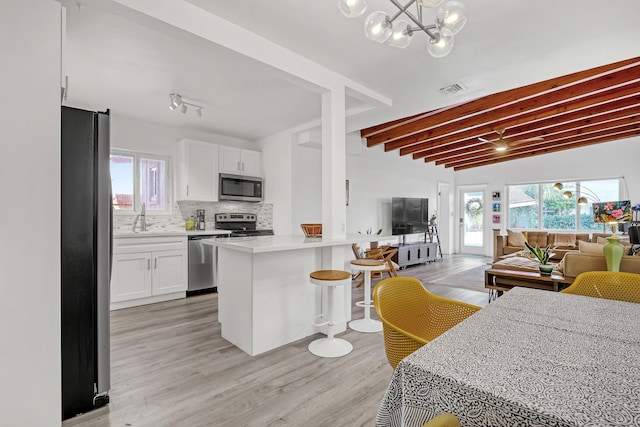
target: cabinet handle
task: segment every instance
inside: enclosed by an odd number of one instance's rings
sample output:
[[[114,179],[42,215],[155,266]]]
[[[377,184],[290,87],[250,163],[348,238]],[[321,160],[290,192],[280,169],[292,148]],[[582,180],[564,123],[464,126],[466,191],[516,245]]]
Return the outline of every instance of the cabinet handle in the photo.
[[[157,258],[154,258],[154,269],[157,269]]]
[[[150,259],[147,259],[147,269],[150,270]]]
[[[244,162],[242,162],[242,171],[244,171],[245,167],[244,166]]]
[[[237,165],[237,170],[241,171],[239,170],[241,170],[240,166],[240,162],[238,160]]]
[[[186,188],[186,195],[189,196],[189,185],[187,185]]]

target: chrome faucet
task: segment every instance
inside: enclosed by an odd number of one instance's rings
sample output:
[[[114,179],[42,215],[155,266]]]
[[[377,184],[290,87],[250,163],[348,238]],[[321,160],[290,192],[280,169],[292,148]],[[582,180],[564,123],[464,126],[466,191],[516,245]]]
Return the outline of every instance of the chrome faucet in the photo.
[[[141,223],[141,231],[143,232],[147,231],[146,228],[147,227],[146,220],[146,213],[145,209],[146,207],[144,201],[141,205],[141,211],[140,215]]]

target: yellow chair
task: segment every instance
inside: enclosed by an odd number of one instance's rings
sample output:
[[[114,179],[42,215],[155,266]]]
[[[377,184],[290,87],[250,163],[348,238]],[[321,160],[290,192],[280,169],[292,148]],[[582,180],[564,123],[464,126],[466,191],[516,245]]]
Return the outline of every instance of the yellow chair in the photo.
[[[391,366],[395,369],[398,363],[405,357],[448,330],[480,309],[480,307],[438,296],[427,291],[418,279],[407,277],[393,277],[380,281],[375,287],[373,293],[374,304],[378,315],[383,324],[384,341],[387,358]]]
[[[444,413],[435,417],[423,425],[423,427],[462,427],[458,419],[455,415],[448,413]]]
[[[640,274],[621,272],[592,271],[579,274],[571,285],[560,292],[564,293],[587,296],[591,297],[617,300],[636,303],[640,303]]]

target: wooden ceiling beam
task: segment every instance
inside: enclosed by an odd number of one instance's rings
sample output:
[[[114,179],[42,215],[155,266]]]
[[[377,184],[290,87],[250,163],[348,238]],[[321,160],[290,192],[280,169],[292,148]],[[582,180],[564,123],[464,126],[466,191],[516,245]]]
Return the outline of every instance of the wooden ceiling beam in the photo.
[[[584,140],[586,138],[590,139],[622,134],[623,133],[640,129],[640,123],[630,123],[607,129],[599,130],[595,130],[588,132],[566,132],[560,135],[555,139],[548,141],[532,143],[526,146],[510,148],[507,152],[500,153],[493,149],[488,149],[484,154],[477,154],[473,157],[480,160],[484,159],[488,160],[496,158],[500,158],[506,156],[515,156],[529,152],[534,152],[548,147],[552,148],[561,144],[571,143]],[[435,164],[444,164],[448,167],[469,162],[469,157],[454,160],[444,161]]]
[[[403,138],[408,138],[417,134],[424,134],[424,131],[439,126],[444,123],[455,122],[462,120],[479,123],[485,121],[477,117],[499,110],[507,109],[515,104],[524,104],[528,105],[527,109],[541,107],[542,103],[552,102],[569,97],[574,97],[618,84],[638,76],[639,57],[624,61],[572,74],[487,96],[468,102],[457,108],[446,108],[425,113],[424,120],[414,115],[406,125],[399,125],[397,120],[392,123],[393,127],[383,132],[379,126],[374,135],[367,129],[361,130],[361,135],[367,139],[367,145],[371,147],[383,143],[388,143]]]
[[[633,109],[616,111],[612,113],[601,115],[592,119],[588,119],[566,123],[562,125],[547,129],[547,131],[543,133],[548,141],[550,136],[559,136],[568,131],[575,131],[575,134],[584,133],[613,128],[636,123],[640,123],[640,106]],[[434,155],[425,157],[425,163],[436,161],[436,166],[446,161],[460,157],[468,157],[470,154],[495,149],[493,144],[485,144],[463,147],[457,149],[444,152],[440,152]],[[515,144],[514,147],[521,144]]]
[[[506,125],[499,122],[517,121],[522,117],[528,117],[539,112],[562,109],[563,105],[586,105],[582,102],[594,103],[591,99],[603,96],[605,100],[616,96],[620,92],[627,90],[640,90],[640,65],[596,79],[582,85],[569,87],[541,96],[525,100],[515,104],[452,122],[385,143],[385,151],[389,151],[409,145],[417,144],[428,139],[449,135],[455,139],[460,132],[467,130],[477,131],[481,129],[483,133],[500,128],[509,129]]]
[[[575,117],[580,114],[584,117],[591,115],[592,110],[596,114],[603,113],[608,110],[633,107],[640,104],[640,84],[608,92],[600,93],[564,104],[528,114],[510,120],[498,118],[498,120],[468,131],[461,132],[454,137],[445,137],[426,142],[420,144],[421,152],[434,149],[443,149],[446,144],[454,144],[462,139],[468,140],[490,132],[495,128],[510,128],[533,122],[538,123],[546,119],[551,119],[576,111]],[[421,155],[414,155],[414,159],[425,156]]]
[[[635,101],[631,98],[624,98],[626,99],[601,104],[587,111],[581,110],[556,115],[542,120],[530,122],[516,128],[512,128],[526,132],[537,129],[544,131],[553,128],[557,126],[575,122],[579,124],[587,125],[592,122],[603,120],[608,120],[640,114],[640,101]],[[424,148],[414,153],[412,158],[416,159],[433,156],[451,151],[460,150],[466,150],[476,137],[473,136],[468,139],[457,142],[453,144],[443,146],[427,143],[421,144]],[[413,147],[400,148],[400,155],[409,154]]]
[[[518,154],[514,154],[491,158],[487,159],[483,158],[477,158],[463,164],[449,164],[445,166],[446,168],[453,167],[454,170],[460,170],[483,166],[496,163],[524,158],[528,158],[539,155],[592,145],[627,138],[634,137],[640,135],[640,128],[635,130],[607,135],[599,137],[587,138],[582,138],[576,141],[569,141],[552,146],[548,146],[531,151],[524,151]]]

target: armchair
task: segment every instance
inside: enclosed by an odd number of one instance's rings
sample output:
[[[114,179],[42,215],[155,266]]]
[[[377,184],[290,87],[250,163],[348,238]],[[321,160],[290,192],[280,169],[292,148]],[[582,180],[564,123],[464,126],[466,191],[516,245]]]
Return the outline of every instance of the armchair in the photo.
[[[373,294],[374,305],[377,313],[383,324],[383,329],[385,349],[389,363],[394,369],[402,359],[459,323],[480,309],[480,307],[438,296],[427,291],[419,280],[409,277],[394,277],[380,281],[374,289]]]
[[[579,274],[571,285],[560,292],[564,293],[587,296],[597,298],[602,298],[636,303],[640,303],[640,274],[620,272],[594,271]]]

